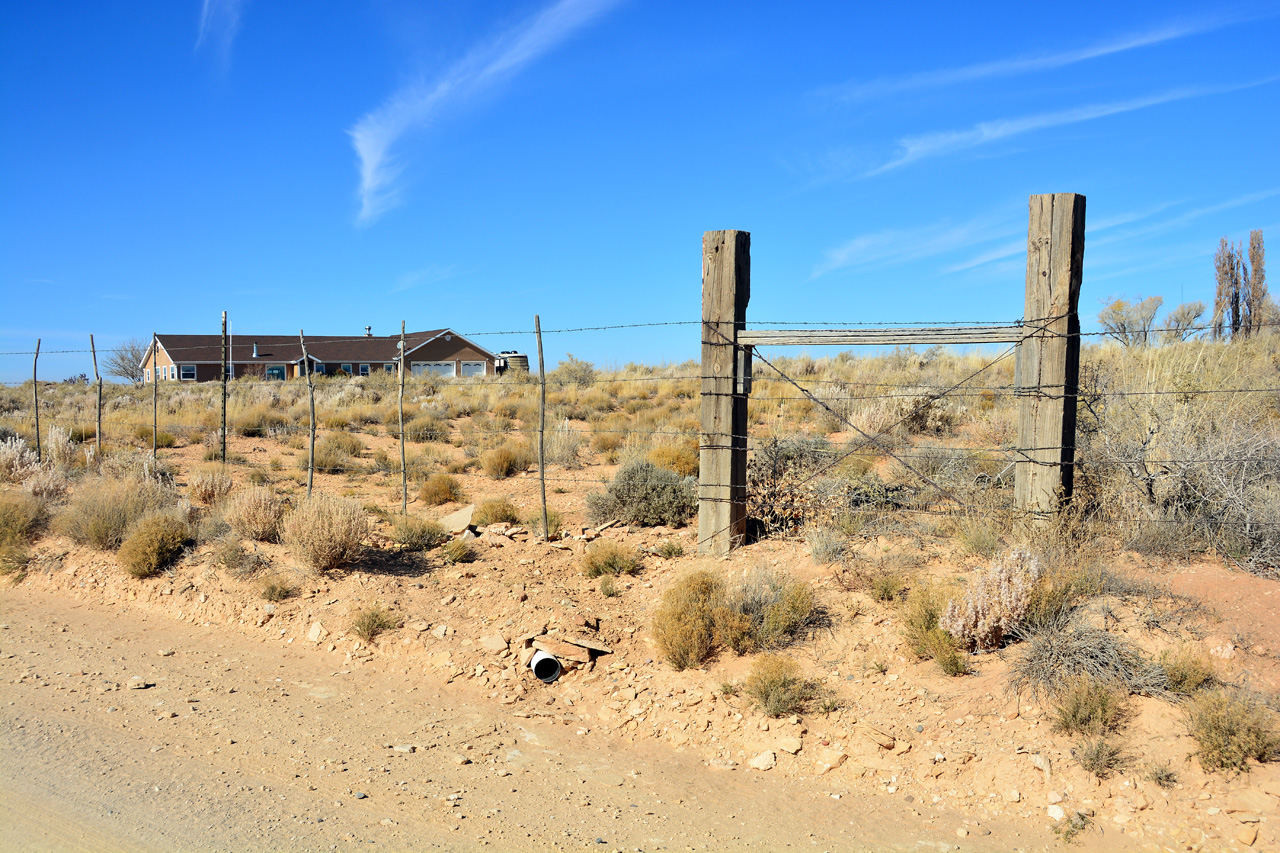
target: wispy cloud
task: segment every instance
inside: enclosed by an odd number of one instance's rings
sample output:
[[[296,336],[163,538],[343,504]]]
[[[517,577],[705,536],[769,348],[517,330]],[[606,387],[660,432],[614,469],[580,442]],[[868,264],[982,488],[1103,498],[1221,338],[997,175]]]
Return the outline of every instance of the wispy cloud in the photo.
[[[360,181],[360,207],[358,222],[368,225],[400,201],[398,182],[404,165],[392,154],[392,148],[407,132],[430,124],[444,108],[470,100],[488,91],[555,47],[615,4],[620,0],[559,0],[525,22],[488,43],[477,47],[433,82],[420,82],[403,87],[376,109],[362,117],[349,132],[359,159]]]
[[[1077,63],[1154,45],[1206,32],[1250,20],[1274,16],[1277,12],[1272,8],[1263,13],[1228,15],[1166,25],[1148,31],[1115,38],[1078,49],[1040,55],[1008,58],[952,68],[850,83],[826,90],[825,94],[838,100],[849,102],[895,95],[914,90],[942,88],[970,82],[1052,70]]]
[[[884,164],[865,173],[864,177],[874,176],[926,159],[945,155],[1031,132],[1093,120],[1187,99],[1225,93],[1270,83],[1280,78],[1273,77],[1234,86],[1183,88],[1144,97],[1110,103],[1087,105],[1064,110],[982,122],[968,129],[933,132],[899,139],[899,153]]]
[[[246,0],[203,0],[196,46],[197,51],[208,45],[217,52],[219,58],[224,64],[229,61],[232,46],[239,29],[241,16]]]
[[[388,292],[392,294],[398,293],[422,286],[433,284],[455,277],[462,273],[456,264],[445,265],[431,264],[420,269],[404,273],[397,277],[395,286]]]
[[[861,235],[825,252],[823,260],[813,269],[811,279],[839,270],[890,266],[913,261],[1008,238],[1019,232],[1010,220],[993,217],[981,217],[960,224],[940,223],[908,229],[888,229]],[[1020,246],[1025,252],[1025,242]]]
[[[1237,196],[1220,202],[1191,209],[1170,218],[1135,228],[1127,229],[1093,241],[1089,244],[1095,247],[1133,240],[1158,234],[1177,229],[1205,216],[1266,200],[1280,195],[1280,187],[1273,187]]]

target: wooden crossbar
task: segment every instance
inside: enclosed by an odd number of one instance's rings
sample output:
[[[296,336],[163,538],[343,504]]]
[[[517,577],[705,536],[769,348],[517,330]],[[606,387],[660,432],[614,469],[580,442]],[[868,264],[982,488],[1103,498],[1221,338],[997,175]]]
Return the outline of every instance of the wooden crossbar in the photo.
[[[764,330],[749,329],[738,332],[737,341],[740,345],[757,346],[800,346],[823,345],[854,346],[862,345],[881,346],[939,344],[955,345],[997,343],[1018,343],[1024,338],[1024,326],[993,326],[989,327],[960,329],[948,327],[904,327],[865,329]]]

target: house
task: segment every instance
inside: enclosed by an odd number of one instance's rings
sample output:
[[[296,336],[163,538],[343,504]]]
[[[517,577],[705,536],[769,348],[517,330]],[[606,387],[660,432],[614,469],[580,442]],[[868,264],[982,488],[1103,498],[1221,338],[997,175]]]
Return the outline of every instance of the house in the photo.
[[[439,329],[405,334],[406,361],[412,376],[470,377],[495,375],[506,367],[506,361],[450,329]],[[319,335],[306,339],[307,356],[316,374],[365,376],[380,372],[398,372],[400,334],[376,338],[368,327],[362,336]],[[156,334],[154,348],[149,346],[141,365],[145,382],[160,381],[201,382],[221,379],[222,340],[220,335]],[[282,380],[306,376],[301,343],[297,335],[235,335],[229,337],[229,379],[250,376]]]

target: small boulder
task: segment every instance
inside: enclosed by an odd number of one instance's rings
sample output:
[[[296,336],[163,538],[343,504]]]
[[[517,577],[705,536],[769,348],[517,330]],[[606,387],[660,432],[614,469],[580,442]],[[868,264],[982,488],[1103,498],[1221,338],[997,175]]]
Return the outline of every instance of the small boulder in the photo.
[[[765,751],[756,756],[748,761],[749,766],[760,771],[766,771],[771,769],[776,766],[776,754],[772,751]]]
[[[449,533],[458,534],[470,528],[475,508],[474,503],[447,515],[440,519],[440,523]]]

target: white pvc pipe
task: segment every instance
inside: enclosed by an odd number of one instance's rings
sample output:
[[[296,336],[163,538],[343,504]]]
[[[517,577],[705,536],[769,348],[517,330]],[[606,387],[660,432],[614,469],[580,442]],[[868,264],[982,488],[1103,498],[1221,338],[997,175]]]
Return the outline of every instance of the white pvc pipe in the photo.
[[[560,677],[562,670],[560,663],[556,657],[542,650],[537,650],[530,660],[528,665],[536,677],[543,682],[549,684],[554,682]]]

